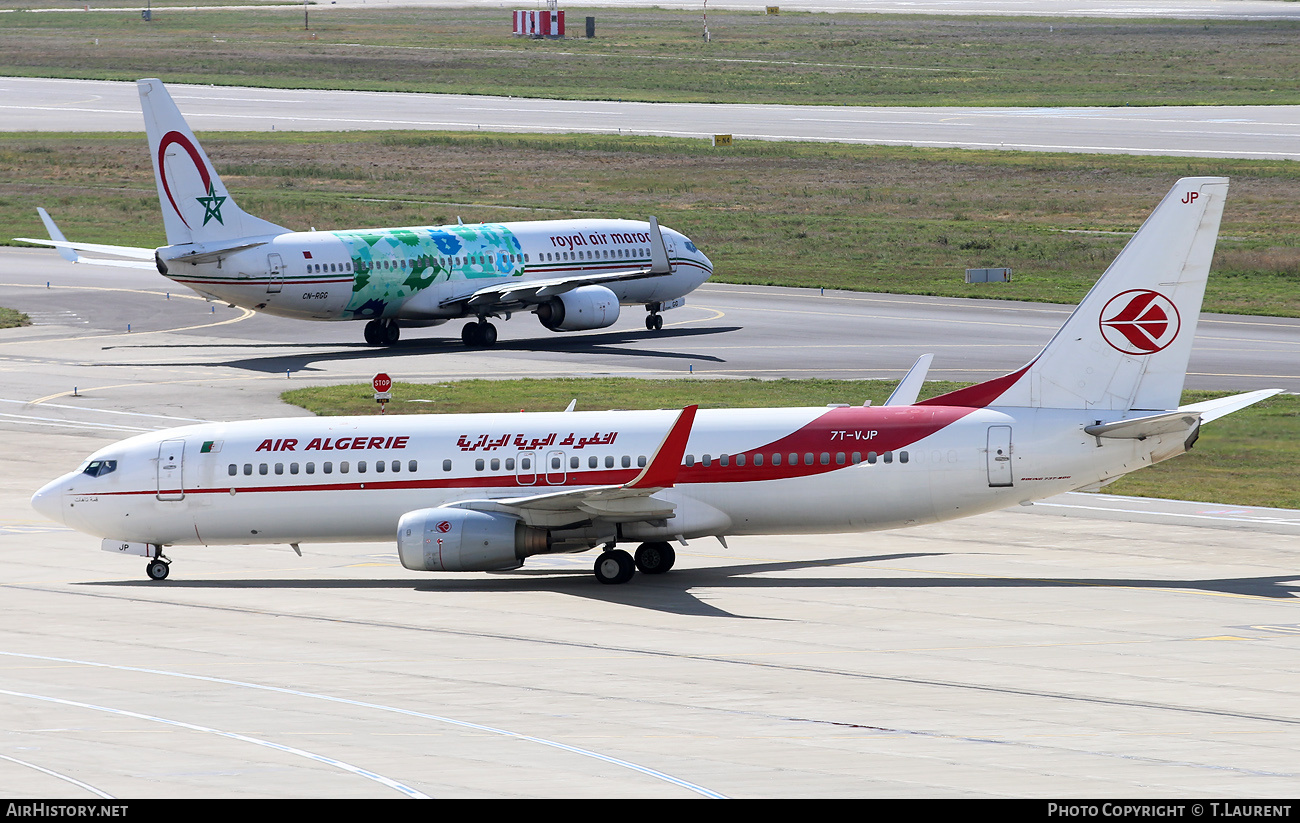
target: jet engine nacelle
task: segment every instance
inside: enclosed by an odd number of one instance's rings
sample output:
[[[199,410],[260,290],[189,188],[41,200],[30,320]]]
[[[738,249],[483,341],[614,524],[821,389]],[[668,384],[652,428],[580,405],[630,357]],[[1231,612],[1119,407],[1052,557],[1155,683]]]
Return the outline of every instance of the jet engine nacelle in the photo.
[[[528,555],[548,552],[549,542],[546,530],[528,526],[518,519],[504,514],[488,513],[456,508],[441,507],[411,511],[402,516],[399,521],[397,539],[401,564],[408,569],[419,571],[485,571],[517,569]]]
[[[536,314],[544,326],[553,331],[588,330],[607,327],[618,321],[620,310],[618,298],[611,289],[598,285],[590,285],[576,288],[556,296],[538,307]]]

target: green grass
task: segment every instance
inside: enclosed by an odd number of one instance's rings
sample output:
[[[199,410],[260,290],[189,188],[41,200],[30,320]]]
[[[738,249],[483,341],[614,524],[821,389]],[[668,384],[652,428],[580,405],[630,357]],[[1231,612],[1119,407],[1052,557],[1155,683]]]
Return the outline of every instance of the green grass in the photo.
[[[0,307],[0,329],[30,325],[30,320],[26,314],[9,308]]]
[[[859,404],[868,399],[879,405],[896,387],[895,381],[782,380],[643,380],[627,378],[474,380],[429,384],[395,383],[388,414],[560,411],[576,398],[579,410],[675,408],[694,403],[706,408],[817,406],[839,402]],[[1107,493],[1200,501],[1221,504],[1300,508],[1300,486],[1294,481],[1300,462],[1300,396],[1280,395],[1205,425],[1193,452],[1134,473],[1104,488]],[[370,385],[355,384],[292,390],[282,394],[282,399],[320,415],[375,414],[377,408]],[[965,384],[935,382],[926,384],[921,398],[935,396]],[[1212,392],[1185,392],[1184,404],[1226,395]]]
[[[702,14],[694,10],[565,8],[571,38],[556,42],[511,37],[509,5],[498,9],[337,8],[325,3],[309,7],[310,32],[301,6],[260,9],[157,9],[148,24],[134,11],[0,14],[0,74],[129,80],[155,75],[172,82],[489,94],[590,99],[854,105],[1100,106],[1300,103],[1300,24],[1292,22],[1062,19],[791,13],[771,17],[755,11],[709,11],[710,43],[704,43]],[[597,38],[582,37],[587,15],[596,16]],[[50,7],[50,0],[27,0],[30,6]]]
[[[1300,166],[1295,162],[997,152],[753,141],[718,150],[699,140],[650,137],[502,135],[390,132],[209,134],[202,141],[243,209],[294,229],[326,229],[585,216],[644,218],[649,213],[693,238],[715,263],[715,281],[1069,303],[1079,300],[1178,176],[1223,174],[1233,179],[1205,305],[1206,311],[1300,316]],[[74,240],[147,246],[164,244],[153,176],[143,137],[132,135],[0,134],[0,222],[6,236],[44,236],[35,208],[44,205]],[[1015,270],[1011,284],[964,284],[963,269],[1002,266]]]

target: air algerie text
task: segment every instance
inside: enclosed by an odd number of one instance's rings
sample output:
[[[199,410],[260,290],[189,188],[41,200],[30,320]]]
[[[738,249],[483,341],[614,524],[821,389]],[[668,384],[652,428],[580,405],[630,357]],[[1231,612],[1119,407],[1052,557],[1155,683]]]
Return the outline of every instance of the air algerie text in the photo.
[[[305,451],[384,449],[405,449],[409,440],[410,436],[376,436],[363,437],[313,438],[300,450]],[[294,438],[284,438],[282,439],[266,439],[257,447],[256,452],[269,451],[273,452],[298,451],[299,440]]]

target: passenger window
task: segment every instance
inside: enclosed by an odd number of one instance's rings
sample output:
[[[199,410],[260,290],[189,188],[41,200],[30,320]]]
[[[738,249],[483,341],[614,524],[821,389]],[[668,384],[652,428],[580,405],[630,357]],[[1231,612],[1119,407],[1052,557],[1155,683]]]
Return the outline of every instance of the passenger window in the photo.
[[[330,460],[323,463],[322,469],[324,474],[333,474],[333,464]]]
[[[299,464],[295,462],[290,464],[289,469],[291,475],[295,475],[299,474]]]
[[[258,470],[260,475],[267,475],[269,470],[269,466],[265,463],[260,463]]]
[[[452,461],[449,459],[444,459],[442,466],[443,471],[451,471],[452,467]]]
[[[893,462],[893,456],[892,451],[888,451],[883,454],[883,459],[884,463],[889,464]]]
[[[367,470],[367,461],[358,461],[357,468],[359,473],[365,473]]]
[[[350,467],[349,461],[341,461],[339,465],[339,469],[340,473],[349,473]]]
[[[577,455],[570,458],[570,469],[576,469],[580,468],[580,459]]]
[[[736,456],[736,467],[742,467],[746,466],[746,455],[742,454]]]
[[[637,463],[638,467],[643,468],[647,465],[647,460],[646,456],[642,455],[637,457]]]
[[[274,471],[276,475],[283,475],[284,471],[284,464],[280,463],[276,463]]]
[[[495,458],[490,461],[490,469],[495,472],[500,470],[501,463],[500,459]]]
[[[611,455],[607,455],[604,460],[605,468],[613,468],[615,464],[615,458]],[[693,457],[687,455],[687,466],[693,465]]]
[[[475,471],[483,471],[485,467],[484,459],[480,458],[475,460]]]
[[[842,452],[836,452],[836,464],[842,466],[846,464],[846,454]]]
[[[375,464],[375,471],[381,473],[385,472],[386,468],[384,461],[378,459]]]
[[[754,466],[758,467],[762,467],[764,462],[763,459],[763,455],[760,453],[756,453],[754,456]]]
[[[505,469],[508,471],[513,471],[515,468],[515,462],[514,458],[507,458],[505,462]]]
[[[899,459],[899,463],[909,463],[909,453],[905,450],[900,452]]]
[[[851,463],[855,465],[862,463],[862,455],[858,452],[854,452],[851,456]]]
[[[782,455],[779,453],[774,453],[772,456],[772,466],[782,466]]]
[[[408,471],[413,473],[417,471],[417,460],[410,460],[408,464]]]
[[[878,457],[877,453],[873,451],[868,452],[867,459],[867,464],[873,464],[877,463]]]
[[[830,464],[830,454],[825,452],[820,454],[819,460],[820,464],[824,466]]]
[[[631,457],[628,455],[623,455],[621,460],[622,468],[630,468],[631,464]]]
[[[589,468],[594,469],[598,468],[598,457],[593,455],[589,457],[588,464]]]
[[[309,462],[305,464],[305,473],[310,475],[315,473],[315,466],[314,462]]]
[[[237,464],[229,464],[228,471],[229,476],[236,476],[238,471]],[[89,473],[89,471],[86,472]]]
[[[244,465],[243,472],[244,476],[251,476],[253,467],[251,463],[249,463]]]

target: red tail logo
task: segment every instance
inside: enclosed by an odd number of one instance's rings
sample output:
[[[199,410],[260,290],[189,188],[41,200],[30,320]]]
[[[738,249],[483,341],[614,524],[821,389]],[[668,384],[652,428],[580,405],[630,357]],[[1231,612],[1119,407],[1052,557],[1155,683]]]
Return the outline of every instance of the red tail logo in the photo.
[[[1148,355],[1161,351],[1173,342],[1180,330],[1180,319],[1175,303],[1160,293],[1148,290],[1130,290],[1117,295],[1108,302],[1101,312],[1100,327],[1103,338],[1115,349],[1128,355]]]

